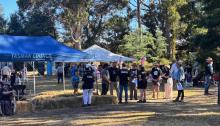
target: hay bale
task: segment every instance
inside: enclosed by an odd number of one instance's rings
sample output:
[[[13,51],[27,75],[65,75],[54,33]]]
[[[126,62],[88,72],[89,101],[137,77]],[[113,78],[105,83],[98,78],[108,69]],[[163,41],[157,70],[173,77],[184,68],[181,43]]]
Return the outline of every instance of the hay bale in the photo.
[[[118,102],[118,100],[116,96],[106,95],[102,95],[100,96],[93,96],[92,102],[94,105],[98,105],[113,104],[117,104]]]
[[[41,97],[39,98],[32,99],[31,104],[32,102],[32,107],[35,111],[46,110],[56,109],[65,108],[74,108],[81,107],[82,105],[82,96],[74,96],[70,97],[66,97],[46,98],[46,99]],[[92,99],[92,104],[95,105],[115,104],[117,104],[117,97],[115,96],[93,96]]]
[[[32,112],[32,104],[28,101],[17,101],[16,104],[16,113],[21,113]]]

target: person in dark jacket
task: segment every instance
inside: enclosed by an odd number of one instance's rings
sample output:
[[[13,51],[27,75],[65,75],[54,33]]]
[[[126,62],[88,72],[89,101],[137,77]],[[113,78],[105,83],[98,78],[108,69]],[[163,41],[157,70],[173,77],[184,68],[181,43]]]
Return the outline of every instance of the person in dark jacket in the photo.
[[[119,104],[122,103],[122,95],[124,89],[125,92],[125,103],[129,102],[128,101],[128,87],[129,75],[129,71],[126,66],[127,65],[123,63],[122,66],[122,67],[119,72],[119,81],[120,79],[119,84],[120,89],[119,94]]]
[[[161,73],[162,73],[159,67],[159,63],[154,63],[154,66],[151,71],[151,74],[153,86],[153,94],[152,98],[155,98],[155,92],[157,95],[156,99],[157,98],[158,100],[159,96],[159,91],[160,85],[159,80],[160,82]]]
[[[136,101],[137,99],[137,86],[138,80],[137,82],[138,76],[138,71],[137,66],[134,62],[134,64],[132,64],[132,68],[130,70],[130,100],[133,100],[133,97]]]
[[[83,92],[83,106],[90,106],[91,104],[93,92],[93,89],[95,78],[92,71],[91,70],[87,65],[85,69],[85,74],[84,74],[82,79],[83,85],[82,84]]]
[[[117,68],[117,64],[115,61],[112,66],[113,67],[111,67],[108,69],[110,78],[110,95],[113,95],[113,91],[115,87],[115,89],[118,97],[119,93],[117,79],[119,69]]]
[[[146,103],[146,93],[147,83],[148,75],[145,70],[143,66],[140,66],[140,69],[138,73],[138,88],[140,91],[140,101],[139,99],[138,103]]]
[[[13,115],[13,108],[12,104],[11,99],[13,95],[13,92],[10,88],[9,84],[4,84],[3,87],[1,102],[1,107],[3,115],[8,116]]]
[[[100,94],[104,95],[108,95],[107,94],[109,87],[110,82],[109,77],[108,64],[104,64],[103,68],[101,72],[102,82],[102,93]]]

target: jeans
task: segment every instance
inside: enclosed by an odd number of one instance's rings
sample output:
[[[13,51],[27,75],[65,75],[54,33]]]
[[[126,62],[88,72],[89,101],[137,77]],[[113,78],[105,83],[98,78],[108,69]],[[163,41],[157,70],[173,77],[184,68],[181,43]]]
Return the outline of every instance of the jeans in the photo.
[[[212,77],[210,75],[206,75],[205,78],[205,85],[204,83],[205,92],[203,93],[208,94],[208,92],[210,85]]]
[[[130,98],[132,101],[133,97],[136,101],[137,99],[137,88],[135,84],[131,82],[130,83]]]
[[[57,74],[58,84],[60,84],[60,79],[62,84],[63,82],[63,73],[59,73]]]
[[[119,91],[120,89],[119,94],[119,102],[123,101],[122,100],[122,95],[124,89],[125,92],[125,100],[127,103],[128,99],[128,85],[126,84],[120,84],[119,87]]]
[[[102,91],[101,95],[107,95],[108,90],[109,86],[107,83],[102,83]]]

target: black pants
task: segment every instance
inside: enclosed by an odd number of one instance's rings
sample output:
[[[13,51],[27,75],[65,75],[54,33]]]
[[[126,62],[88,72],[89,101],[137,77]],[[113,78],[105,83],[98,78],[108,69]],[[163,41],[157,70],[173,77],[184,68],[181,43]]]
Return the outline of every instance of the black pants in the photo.
[[[109,85],[106,83],[102,83],[102,91],[101,95],[107,95],[108,89],[109,89]]]
[[[7,81],[8,81],[8,76],[6,75],[1,76],[3,77],[2,80]]]
[[[57,74],[58,84],[60,84],[60,79],[62,84],[63,82],[63,73],[59,73]]]
[[[184,100],[184,90],[178,90],[178,97],[177,95],[176,101],[180,101],[179,100],[181,94],[181,100]]]

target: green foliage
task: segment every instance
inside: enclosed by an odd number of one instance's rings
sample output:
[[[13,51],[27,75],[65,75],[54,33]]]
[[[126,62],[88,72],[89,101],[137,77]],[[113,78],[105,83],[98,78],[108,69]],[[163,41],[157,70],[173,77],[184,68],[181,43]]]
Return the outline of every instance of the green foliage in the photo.
[[[133,56],[138,59],[142,58],[144,56],[150,52],[152,47],[154,46],[154,42],[155,38],[153,37],[151,33],[147,32],[149,31],[143,33],[141,30],[142,29],[139,29],[133,32],[130,32],[129,35],[125,35],[124,39],[123,39],[125,43],[125,44],[121,46],[124,54],[131,56]]]
[[[163,37],[163,33],[162,32],[158,27],[156,31],[156,36],[154,44],[152,50],[152,57],[150,58],[155,58],[151,60],[156,61],[157,61],[161,58],[167,56],[165,55],[167,52],[167,46],[166,39],[167,38]]]
[[[169,59],[164,58],[160,58],[159,63],[162,65],[169,65],[171,63]]]
[[[202,16],[199,22],[197,22],[199,32],[196,33],[198,33],[194,39],[194,41],[193,46],[197,48],[198,55],[197,56],[200,62],[205,62],[205,60],[207,57],[211,57],[215,60],[214,61],[215,68],[220,69],[217,64],[219,64],[219,54],[220,40],[219,42],[220,34],[220,16],[219,18],[220,12],[219,0],[210,0],[212,1],[205,0],[201,0],[202,10],[201,12]]]
[[[16,12],[12,14],[11,13],[10,20],[8,23],[8,25],[7,34],[14,35],[25,35],[24,22],[22,21],[25,21],[21,18],[23,17],[21,13],[17,12]]]

